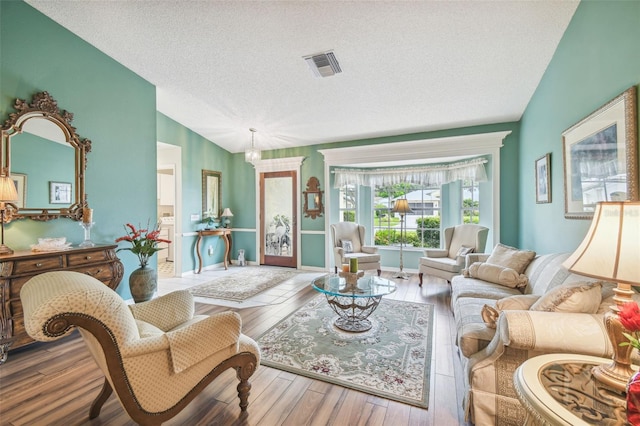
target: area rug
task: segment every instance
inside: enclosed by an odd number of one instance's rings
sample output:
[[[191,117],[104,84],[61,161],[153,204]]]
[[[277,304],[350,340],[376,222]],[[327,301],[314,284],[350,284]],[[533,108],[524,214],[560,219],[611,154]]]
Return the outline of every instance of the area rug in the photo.
[[[361,333],[349,333],[336,328],[332,323],[337,316],[332,310],[323,295],[319,295],[304,306],[278,323],[257,340],[261,350],[261,364],[278,369],[339,385],[388,399],[424,408],[428,407],[433,325],[433,305],[405,302],[388,299],[383,299],[377,309],[369,318],[373,325],[371,330]]]
[[[188,289],[191,294],[195,296],[236,301],[243,301],[257,294],[296,276],[299,272],[295,270],[272,269],[260,267],[248,267],[243,270],[233,274],[222,276],[202,284],[197,285]]]

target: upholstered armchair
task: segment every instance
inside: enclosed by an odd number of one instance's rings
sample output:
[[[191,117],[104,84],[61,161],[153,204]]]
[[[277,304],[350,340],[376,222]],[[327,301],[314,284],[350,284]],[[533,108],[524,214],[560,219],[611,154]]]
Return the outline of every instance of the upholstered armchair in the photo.
[[[193,297],[186,291],[177,291],[150,301],[128,306],[118,294],[94,278],[77,272],[60,271],[41,274],[29,280],[23,287],[20,294],[24,311],[25,329],[31,337],[39,341],[57,340],[77,327],[91,354],[106,377],[103,387],[90,409],[89,418],[96,418],[105,402],[114,390],[126,413],[138,424],[160,424],[175,416],[214,379],[227,369],[234,368],[240,382],[237,387],[241,411],[246,412],[251,385],[248,380],[258,366],[260,353],[256,342],[241,333],[241,319],[237,313],[225,312],[210,316],[194,315]]]
[[[480,253],[484,251],[488,235],[489,229],[480,225],[470,224],[464,224],[444,229],[444,249],[425,249],[425,256],[420,258],[419,263],[419,286],[422,286],[424,274],[440,277],[450,282],[452,277],[460,274],[465,265],[465,256],[469,253]]]
[[[373,246],[365,246],[365,227],[361,225],[351,222],[341,222],[330,226],[335,258],[335,272],[343,264],[349,264],[351,258],[358,258],[358,270],[376,270],[378,277],[381,273],[380,256],[377,252],[377,248]]]

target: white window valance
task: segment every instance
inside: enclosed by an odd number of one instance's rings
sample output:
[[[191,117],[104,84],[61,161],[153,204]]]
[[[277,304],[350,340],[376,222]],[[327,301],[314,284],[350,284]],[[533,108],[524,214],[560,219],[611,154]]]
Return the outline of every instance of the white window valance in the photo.
[[[437,164],[396,168],[381,168],[355,169],[337,168],[332,171],[335,175],[334,188],[340,188],[346,185],[358,185],[374,187],[384,187],[402,183],[411,183],[431,187],[437,187],[450,182],[469,179],[479,182],[488,181],[484,165],[488,160],[484,158],[475,159],[446,164]]]

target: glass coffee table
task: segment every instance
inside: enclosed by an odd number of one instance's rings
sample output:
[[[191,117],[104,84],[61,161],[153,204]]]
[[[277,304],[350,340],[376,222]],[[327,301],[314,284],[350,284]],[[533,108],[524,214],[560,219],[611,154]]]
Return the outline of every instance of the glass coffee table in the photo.
[[[384,295],[393,293],[396,289],[396,284],[392,281],[373,275],[365,275],[352,284],[348,284],[345,278],[334,274],[330,274],[312,280],[312,285],[315,290],[325,294],[328,303],[338,316],[334,322],[335,326],[342,330],[352,332],[363,332],[371,329],[372,323],[368,318],[377,307]]]

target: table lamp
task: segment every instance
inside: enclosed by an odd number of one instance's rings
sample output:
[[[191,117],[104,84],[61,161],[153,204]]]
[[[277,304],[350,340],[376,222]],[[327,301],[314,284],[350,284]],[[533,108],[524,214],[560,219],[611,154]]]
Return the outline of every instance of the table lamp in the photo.
[[[13,250],[4,244],[4,226],[5,220],[6,202],[18,200],[18,194],[13,180],[9,177],[3,174],[0,178],[0,204],[1,234],[0,255],[5,255],[12,254]]]
[[[594,278],[617,283],[614,299],[615,303],[605,315],[604,320],[608,336],[613,346],[614,353],[611,364],[593,367],[592,373],[597,380],[613,389],[624,390],[629,379],[634,373],[630,366],[630,356],[633,349],[632,345],[622,346],[618,344],[628,341],[622,334],[625,330],[618,318],[618,312],[625,303],[633,302],[631,285],[640,285],[640,202],[602,202],[597,204],[589,231],[578,248],[563,264],[569,271]]]
[[[401,220],[400,245],[400,259],[399,272],[395,278],[408,279],[408,275],[403,271],[403,244],[404,246],[403,232],[404,218],[405,214],[413,212],[410,207],[406,198],[404,199],[397,199],[394,204],[392,212],[400,213]]]
[[[225,208],[220,216],[225,219],[223,220],[224,226],[225,228],[229,228],[231,220],[228,218],[233,217],[233,214],[229,208]]]

